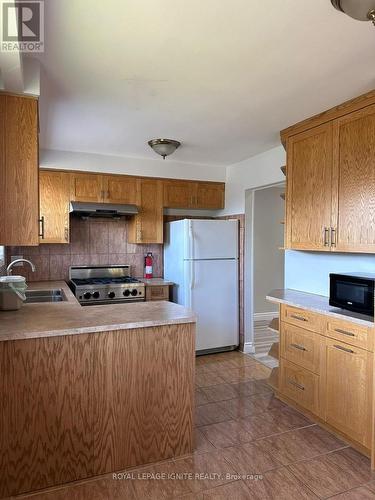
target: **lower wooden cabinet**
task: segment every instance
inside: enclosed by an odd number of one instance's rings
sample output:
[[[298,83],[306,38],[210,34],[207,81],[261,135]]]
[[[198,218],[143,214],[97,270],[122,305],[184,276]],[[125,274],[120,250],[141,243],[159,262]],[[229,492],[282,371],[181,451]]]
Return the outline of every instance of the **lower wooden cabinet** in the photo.
[[[326,387],[325,391],[326,407],[326,422],[344,433],[367,448],[371,448],[372,420],[372,389],[373,385],[372,378],[373,366],[372,353],[356,347],[349,346],[339,341],[326,339]]]
[[[155,179],[137,179],[136,196],[137,200],[137,204],[140,210],[138,214],[129,220],[129,225],[128,240],[130,243],[143,244],[154,243],[159,244],[163,244],[163,186],[162,181]]]
[[[69,243],[69,214],[70,192],[70,177],[68,173],[58,171],[46,170],[40,172],[39,180],[40,200],[40,217],[42,222],[40,243]]]
[[[146,301],[152,301],[169,300],[169,285],[151,286],[147,286],[146,284]]]

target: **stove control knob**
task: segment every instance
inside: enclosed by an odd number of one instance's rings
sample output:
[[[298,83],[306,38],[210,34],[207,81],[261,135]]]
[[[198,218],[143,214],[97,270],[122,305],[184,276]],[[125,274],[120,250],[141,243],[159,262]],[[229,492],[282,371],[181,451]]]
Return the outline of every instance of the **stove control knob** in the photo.
[[[130,290],[128,289],[126,289],[123,293],[124,296],[127,297],[130,295]]]
[[[136,296],[138,293],[137,289],[133,289],[131,292],[132,296]]]
[[[97,299],[101,296],[100,295],[99,291],[95,291],[94,293],[93,291],[93,298]]]
[[[112,299],[115,298],[115,292],[111,291],[113,292],[109,292],[108,295],[108,297]]]
[[[90,299],[91,297],[91,292],[85,292],[83,296],[84,296],[85,299]]]

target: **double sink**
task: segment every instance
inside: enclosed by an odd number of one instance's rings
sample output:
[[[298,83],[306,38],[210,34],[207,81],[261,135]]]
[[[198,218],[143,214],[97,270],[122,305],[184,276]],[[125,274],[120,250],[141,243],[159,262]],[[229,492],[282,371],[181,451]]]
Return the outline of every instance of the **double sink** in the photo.
[[[26,295],[26,299],[25,303],[47,303],[62,302],[67,300],[67,299],[62,289],[50,289],[48,290],[26,290],[25,295]]]

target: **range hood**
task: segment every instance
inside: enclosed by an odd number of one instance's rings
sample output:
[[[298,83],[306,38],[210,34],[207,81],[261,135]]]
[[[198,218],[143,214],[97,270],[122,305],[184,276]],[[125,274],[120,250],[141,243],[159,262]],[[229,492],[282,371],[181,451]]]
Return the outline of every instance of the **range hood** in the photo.
[[[130,215],[134,215],[138,213],[138,208],[136,205],[126,204],[93,203],[85,202],[76,202],[74,201],[70,203],[70,213],[79,216],[83,218],[93,217],[102,218],[118,218]]]

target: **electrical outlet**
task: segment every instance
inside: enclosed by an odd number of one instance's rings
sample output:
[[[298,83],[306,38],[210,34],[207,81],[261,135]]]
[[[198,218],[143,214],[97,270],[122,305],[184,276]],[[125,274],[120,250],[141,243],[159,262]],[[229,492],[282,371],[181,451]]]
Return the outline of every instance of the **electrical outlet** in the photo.
[[[23,257],[22,255],[14,256],[12,254],[11,258],[11,262],[13,262],[13,261],[18,259],[22,259]],[[12,267],[23,267],[23,262],[21,262],[16,264]]]

